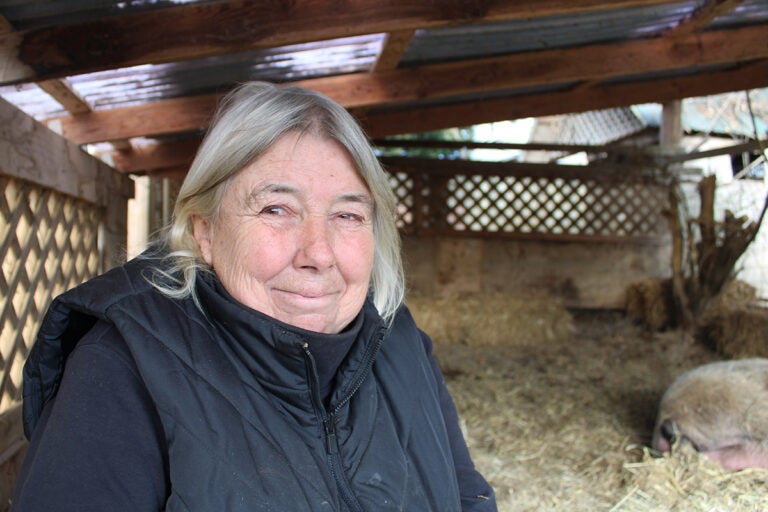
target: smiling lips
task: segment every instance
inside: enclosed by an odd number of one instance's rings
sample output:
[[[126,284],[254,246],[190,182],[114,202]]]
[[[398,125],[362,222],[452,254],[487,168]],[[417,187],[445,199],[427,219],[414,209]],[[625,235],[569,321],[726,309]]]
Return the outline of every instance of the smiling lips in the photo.
[[[276,288],[272,290],[277,292],[281,295],[285,295],[287,298],[300,301],[303,300],[316,300],[329,299],[338,295],[338,292],[333,291],[329,292],[325,291],[296,291]]]

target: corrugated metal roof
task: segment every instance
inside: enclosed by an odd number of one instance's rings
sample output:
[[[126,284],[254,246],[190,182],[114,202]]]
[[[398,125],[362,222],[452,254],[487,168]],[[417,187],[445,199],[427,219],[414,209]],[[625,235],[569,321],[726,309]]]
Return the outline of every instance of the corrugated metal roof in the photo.
[[[106,108],[123,107],[142,103],[191,95],[227,91],[233,84],[250,80],[282,82],[370,70],[378,54],[384,35],[374,34],[235,54],[198,59],[168,64],[138,66],[75,76],[68,79],[73,88],[97,110]],[[23,87],[0,87],[0,94],[9,101],[36,118],[43,119],[66,114],[61,106],[35,86],[27,85]]]
[[[635,39],[662,32],[677,24],[681,18],[687,17],[705,1],[690,0],[672,4],[581,13],[565,16],[554,16],[422,30],[417,32],[401,62],[403,66],[461,59],[585,45]]]
[[[764,0],[751,0],[743,3],[728,11],[714,20],[709,26],[710,29],[716,29],[762,23],[768,20],[768,3]]]
[[[28,30],[63,24],[85,22],[108,17],[166,7],[181,4],[201,3],[206,0],[53,0],[0,0],[0,10],[8,21],[18,30]]]

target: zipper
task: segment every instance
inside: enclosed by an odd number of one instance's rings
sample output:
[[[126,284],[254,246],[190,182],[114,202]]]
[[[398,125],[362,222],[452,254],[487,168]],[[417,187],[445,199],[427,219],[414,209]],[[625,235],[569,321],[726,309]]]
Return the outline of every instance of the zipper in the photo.
[[[324,421],[324,425],[326,445],[326,451],[328,455],[335,455],[338,451],[338,441],[336,437],[335,426],[335,416],[332,412]]]
[[[335,424],[337,407],[330,414],[322,402],[319,391],[319,381],[315,361],[310,351],[307,343],[303,343],[302,348],[308,367],[311,399],[316,413],[320,418],[323,426],[324,434],[324,445],[332,478],[336,483],[342,500],[352,512],[364,512],[354,493],[344,472],[341,456],[339,450]]]
[[[375,341],[368,346],[364,355],[364,366],[357,373],[357,379],[344,397],[334,408],[331,414],[334,415],[346,404],[362,385],[365,379],[369,374],[373,365],[374,357],[379,350],[383,342],[387,329],[383,326],[378,332]]]
[[[319,396],[319,382],[314,358],[309,350],[308,343],[303,343],[302,348],[310,370],[310,379],[312,400],[323,421],[326,438],[327,451],[331,452],[328,443],[331,437],[333,441],[333,448],[334,452],[338,450],[338,447],[335,430],[335,424],[327,424],[328,419],[335,420],[335,416],[359,389],[371,370],[373,363],[375,354],[379,351],[383,342],[387,329],[386,327],[382,327],[377,333],[375,341],[368,346],[363,357],[364,364],[361,370],[358,370],[356,379],[349,390],[333,409],[330,413],[328,412]]]

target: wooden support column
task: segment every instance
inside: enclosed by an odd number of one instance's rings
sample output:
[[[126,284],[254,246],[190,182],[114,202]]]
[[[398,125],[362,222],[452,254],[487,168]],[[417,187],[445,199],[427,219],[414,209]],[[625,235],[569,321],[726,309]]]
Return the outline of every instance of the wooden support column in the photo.
[[[682,100],[675,100],[663,103],[659,143],[664,154],[675,153],[682,148],[683,129],[682,126]]]

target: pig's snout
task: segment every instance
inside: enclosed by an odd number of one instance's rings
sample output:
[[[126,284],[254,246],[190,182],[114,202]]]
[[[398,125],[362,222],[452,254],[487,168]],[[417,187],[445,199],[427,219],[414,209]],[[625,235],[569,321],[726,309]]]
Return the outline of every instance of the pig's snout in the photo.
[[[673,419],[669,418],[661,422],[653,436],[652,447],[659,452],[669,452],[676,443],[689,443],[695,450],[699,451],[699,447],[685,435],[679,425]]]
[[[677,442],[680,436],[680,430],[677,424],[672,419],[666,419],[661,423],[655,440],[654,447],[657,451],[665,452],[670,451],[672,446]]]

